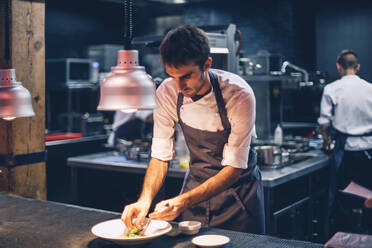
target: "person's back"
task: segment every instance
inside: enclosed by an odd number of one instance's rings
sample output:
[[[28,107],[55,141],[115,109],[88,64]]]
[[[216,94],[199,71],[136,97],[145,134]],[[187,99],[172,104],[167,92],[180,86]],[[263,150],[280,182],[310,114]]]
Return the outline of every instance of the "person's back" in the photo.
[[[324,89],[321,105],[321,114],[318,120],[320,125],[332,125],[332,127],[341,132],[351,135],[359,135],[371,132],[372,130],[372,84],[362,79],[356,75],[360,67],[359,63],[354,69],[353,67],[349,68],[345,64],[343,69],[342,64],[342,60],[337,65],[341,78],[328,85]],[[348,137],[345,146],[345,150],[357,151],[359,150],[372,149],[372,136],[365,136],[361,137]]]

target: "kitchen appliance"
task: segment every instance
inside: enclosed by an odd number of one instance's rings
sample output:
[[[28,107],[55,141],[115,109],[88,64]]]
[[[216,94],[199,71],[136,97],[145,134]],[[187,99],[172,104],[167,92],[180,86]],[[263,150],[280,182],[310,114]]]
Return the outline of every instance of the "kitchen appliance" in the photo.
[[[123,49],[123,45],[113,44],[100,44],[102,45],[97,45],[89,46],[87,49],[87,54],[88,58],[99,63],[99,72],[109,72],[111,71],[111,67],[116,66],[117,61],[116,60],[117,55],[117,51]]]
[[[94,84],[98,82],[98,63],[90,59],[76,58],[62,58],[58,59],[46,59],[46,84],[47,88],[78,87],[84,84],[84,86]]]
[[[228,24],[230,25],[212,26],[201,26],[200,28],[204,30],[208,38],[211,49],[211,56],[213,59],[213,68],[226,70],[233,73],[238,73],[238,59],[237,57],[239,53],[241,44],[241,38],[240,31],[237,29],[235,24]],[[237,43],[235,38],[236,34],[239,38]]]
[[[257,54],[248,55],[245,57],[240,59],[242,66],[246,67],[242,70],[246,72],[245,76],[246,75],[270,75],[274,73],[274,74],[281,71],[282,60],[282,56],[279,54],[272,54],[265,50],[261,50],[256,53]]]
[[[104,124],[104,115],[101,113],[87,113],[83,114],[74,112],[70,113],[61,113],[58,117],[58,129],[64,132],[77,132],[82,134],[83,137],[88,136],[104,134],[105,133]],[[69,124],[69,118],[71,118],[71,124]]]

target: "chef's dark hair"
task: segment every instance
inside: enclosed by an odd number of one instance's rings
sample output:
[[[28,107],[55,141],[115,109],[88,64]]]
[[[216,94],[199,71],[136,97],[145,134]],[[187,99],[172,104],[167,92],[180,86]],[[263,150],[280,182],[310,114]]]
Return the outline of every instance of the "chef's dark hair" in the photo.
[[[358,65],[358,57],[356,53],[354,51],[350,50],[344,50],[342,51],[341,51],[337,58],[337,63],[344,69],[356,69]]]
[[[187,65],[191,62],[195,62],[202,70],[205,62],[210,55],[210,48],[209,44],[208,39],[204,31],[194,26],[188,25],[184,25],[186,26],[181,26],[169,31],[163,40],[160,46],[160,51],[162,63],[165,65],[170,65],[176,67],[176,68],[183,65]]]

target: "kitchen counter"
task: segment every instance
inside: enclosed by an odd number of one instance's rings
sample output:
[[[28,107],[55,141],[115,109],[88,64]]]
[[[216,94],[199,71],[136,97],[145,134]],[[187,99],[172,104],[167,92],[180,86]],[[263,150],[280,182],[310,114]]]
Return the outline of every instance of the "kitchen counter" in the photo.
[[[299,154],[300,155],[308,156],[309,158],[300,162],[294,163],[290,165],[281,168],[275,169],[266,169],[262,168],[261,170],[263,186],[266,187],[273,187],[287,182],[318,170],[328,166],[329,161],[329,157],[319,150],[313,150],[308,152]]]
[[[49,247],[64,248],[120,248],[120,246],[108,241],[95,237],[90,231],[91,227],[97,223],[107,220],[120,217],[120,213],[111,212],[46,201],[43,201],[0,193],[0,247],[23,248],[45,248]],[[274,237],[229,231],[215,228],[202,228],[198,235],[203,234],[222,234],[230,237],[231,241],[225,246],[226,248],[265,247],[287,248],[306,247],[313,248],[324,247],[320,244],[300,241],[280,239]],[[179,235],[175,237],[171,237],[167,235],[154,240],[145,247],[158,248],[170,247],[179,248],[196,248],[190,241],[195,236],[189,236]]]
[[[275,236],[288,238],[321,242],[325,239],[325,208],[327,200],[328,176],[328,167],[329,157],[319,150],[312,150],[298,155],[307,157],[307,159],[276,169],[268,169],[261,167],[262,182],[264,188],[264,192],[266,223],[267,233]],[[71,169],[71,186],[74,202],[78,203],[81,195],[78,188],[79,174],[83,174],[85,170],[99,170],[121,172],[123,173],[144,175],[147,167],[147,162],[138,162],[127,160],[116,152],[111,151],[68,158],[68,164]],[[182,185],[182,180],[185,174],[185,170],[171,166],[168,171],[167,178],[172,178],[177,179],[171,187],[176,188]]]
[[[261,169],[263,187],[273,187],[284,183],[315,171],[328,165],[328,156],[317,150],[316,150],[302,154],[310,157],[305,160],[277,169]],[[85,168],[103,170],[120,171],[124,172],[144,174],[147,167],[147,162],[139,162],[128,160],[123,156],[121,156],[116,152],[111,151],[107,152],[79,156],[68,158],[68,165],[73,168]],[[169,168],[167,177],[179,178],[183,178],[186,171],[179,168]]]

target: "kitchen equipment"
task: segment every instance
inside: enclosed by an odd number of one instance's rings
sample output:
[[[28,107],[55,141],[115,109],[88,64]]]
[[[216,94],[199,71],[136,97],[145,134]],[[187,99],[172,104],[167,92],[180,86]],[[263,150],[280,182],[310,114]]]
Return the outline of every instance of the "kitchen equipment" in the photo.
[[[96,45],[90,46],[87,48],[87,52],[88,58],[99,63],[99,72],[109,72],[111,71],[111,67],[116,66],[116,62],[117,51],[123,49],[123,45],[113,44],[102,44],[100,45]]]
[[[257,153],[258,162],[259,164],[268,165],[278,164],[281,163],[281,151],[279,147],[280,146],[267,145],[263,145],[265,146],[258,146],[254,147],[254,148]]]
[[[105,133],[104,124],[104,115],[101,113],[85,113],[81,118],[81,131],[84,137],[85,136],[89,136],[103,134]]]
[[[272,168],[279,168],[284,166],[292,162],[291,157],[289,152],[283,149],[278,146],[272,145],[263,145],[259,146],[255,146],[254,149],[257,153],[257,155],[258,165],[263,167]]]
[[[250,64],[249,65],[251,68],[251,74],[247,74],[250,75],[271,75],[273,71],[275,73],[281,70],[282,60],[282,56],[279,54],[272,54],[269,52],[265,50],[260,50],[255,54],[247,55],[245,60],[249,60]]]
[[[89,59],[77,58],[62,58],[58,59],[46,59],[46,84],[47,88],[59,88],[68,86],[69,87],[78,87],[95,84],[98,80],[98,73],[94,70],[98,70],[98,66],[97,62]]]
[[[127,159],[137,161],[143,161],[147,162],[149,160],[150,156],[150,142],[143,140],[137,140],[131,141],[120,139],[118,139],[118,143],[117,148],[119,150],[120,154],[124,155]]]
[[[131,246],[136,246],[144,244],[171,231],[172,227],[168,222],[159,220],[151,220],[145,232],[144,236],[134,237],[127,237],[124,235],[130,231],[125,225],[121,219],[114,219],[99,223],[95,225],[91,228],[91,232],[96,236],[113,242],[120,245]]]
[[[226,236],[222,235],[201,235],[203,236],[199,236],[192,239],[192,243],[197,246],[199,247],[203,247],[214,248],[220,247],[230,242],[230,238]]]

